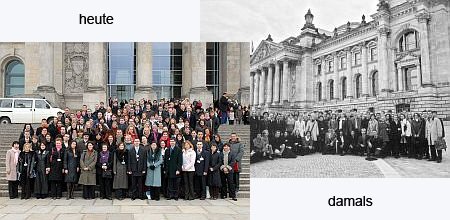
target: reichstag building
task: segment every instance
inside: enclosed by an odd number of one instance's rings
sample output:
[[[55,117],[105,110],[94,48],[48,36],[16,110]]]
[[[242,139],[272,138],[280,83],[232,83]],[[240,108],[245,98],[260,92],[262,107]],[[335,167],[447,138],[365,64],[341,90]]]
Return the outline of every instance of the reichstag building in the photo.
[[[249,43],[220,43],[216,42],[200,43],[179,43],[175,42],[159,43],[149,43],[119,42],[115,43],[79,42],[54,43],[42,42],[26,42],[24,43],[0,43],[0,97],[42,96],[59,105],[77,109],[86,104],[91,107],[100,101],[105,101],[110,97],[117,97],[121,100],[133,98],[140,99],[180,98],[185,97],[202,101],[207,107],[225,91],[244,104],[248,105],[250,84],[248,75],[249,71],[250,50]]]
[[[368,18],[363,15],[360,21],[354,22],[350,21],[329,31],[323,30],[315,26],[313,21],[314,17],[310,10],[306,13],[304,26],[293,36],[276,43],[270,35],[262,41],[253,53],[250,62],[250,84],[252,108],[257,111],[330,110],[357,108],[363,110],[385,111],[390,110],[394,112],[409,111],[436,110],[441,117],[448,117],[450,113],[450,4],[448,0],[380,0],[377,11]]]

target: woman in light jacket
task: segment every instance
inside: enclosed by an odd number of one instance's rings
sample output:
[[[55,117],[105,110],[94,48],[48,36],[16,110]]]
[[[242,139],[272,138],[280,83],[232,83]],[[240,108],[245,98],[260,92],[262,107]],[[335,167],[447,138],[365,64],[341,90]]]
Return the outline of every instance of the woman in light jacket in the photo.
[[[79,184],[83,185],[83,198],[86,199],[93,199],[95,198],[94,191],[95,193],[94,188],[96,184],[96,171],[97,153],[94,149],[94,143],[90,141],[87,145],[87,149],[86,151],[82,153],[80,160],[80,166],[81,172],[79,180]]]
[[[152,142],[150,146],[150,148],[147,155],[148,155],[147,160],[147,173],[145,185],[149,187],[150,189],[150,196],[152,200],[160,201],[161,175],[161,167],[163,163],[163,156],[161,152],[161,149],[157,146],[156,142]]]
[[[183,174],[183,178],[185,189],[185,200],[193,200],[194,198],[194,192],[193,179],[195,171],[195,167],[196,153],[193,149],[193,144],[189,141],[185,141],[183,147],[183,156],[182,154],[183,160],[182,168]]]
[[[8,181],[9,196],[11,200],[12,199],[18,198],[18,187],[19,183],[17,175],[17,168],[18,160],[20,152],[19,147],[19,143],[18,141],[14,141],[12,145],[12,149],[8,150],[6,154],[6,178]]]
[[[428,142],[429,148],[430,146],[431,157],[428,161],[437,161],[439,164],[442,160],[442,149],[436,149],[435,145],[437,140],[441,139],[443,136],[443,128],[440,120],[437,116],[436,112],[432,111],[432,115],[429,115],[429,119],[426,122],[426,137]]]
[[[411,143],[411,134],[412,136],[411,128],[411,124],[409,120],[407,119],[406,118],[404,114],[401,114],[400,117],[401,132],[400,147],[400,151],[404,156],[408,155],[407,151],[408,153],[409,146]]]
[[[115,190],[116,198],[122,201],[125,197],[126,191],[128,188],[128,179],[127,172],[128,150],[124,148],[126,147],[122,141],[118,146],[118,149],[114,152],[113,167],[114,178],[113,183],[113,189]]]

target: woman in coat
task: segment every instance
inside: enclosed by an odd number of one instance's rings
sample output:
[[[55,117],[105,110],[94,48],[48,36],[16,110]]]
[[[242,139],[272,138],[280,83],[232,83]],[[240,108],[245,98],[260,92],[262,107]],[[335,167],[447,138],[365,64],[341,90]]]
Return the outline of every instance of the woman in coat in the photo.
[[[34,192],[36,196],[37,199],[45,199],[48,194],[48,176],[50,169],[50,163],[49,158],[50,152],[46,150],[46,146],[45,143],[40,143],[40,147],[41,148],[36,151],[36,176],[34,186]]]
[[[150,146],[150,148],[148,152],[147,163],[147,173],[145,185],[150,187],[150,195],[152,200],[160,200],[161,175],[161,167],[163,163],[163,156],[161,152],[161,149],[157,146],[156,142],[152,142]]]
[[[437,141],[443,137],[443,128],[439,118],[437,118],[437,116],[436,112],[432,112],[432,113],[426,123],[426,137],[428,142],[429,148],[430,146],[431,157],[428,161],[437,161],[439,164],[442,160],[442,149],[436,149],[436,141]]]
[[[60,199],[62,195],[62,191],[63,175],[64,171],[63,167],[64,151],[62,148],[62,142],[61,138],[57,138],[55,141],[55,147],[51,149],[50,160],[50,167],[49,178],[51,193],[52,198],[55,199]]]
[[[97,153],[94,149],[94,143],[90,141],[87,145],[87,151],[83,152],[80,159],[80,166],[81,172],[79,180],[79,184],[83,185],[83,198],[86,199],[93,199],[95,198],[94,191],[94,187],[96,184],[96,171]]]
[[[11,149],[7,151],[6,156],[6,179],[8,180],[8,184],[9,194],[10,199],[13,199],[18,197],[18,187],[19,183],[17,173],[17,166],[20,152],[19,147],[19,143],[18,141],[14,141]]]
[[[211,199],[214,200],[218,199],[219,195],[219,190],[221,186],[220,167],[222,163],[220,160],[220,155],[217,150],[217,146],[214,142],[211,146],[211,155],[209,163],[209,172],[208,176],[209,178],[208,183],[209,181],[209,190],[211,195]]]
[[[411,124],[404,114],[401,114],[400,117],[401,133],[400,148],[400,152],[404,155],[406,156],[409,148],[408,146],[411,144]]]
[[[193,149],[193,146],[191,142],[187,141],[185,141],[183,147],[184,147],[182,156],[183,160],[182,168],[185,192],[185,200],[193,200],[194,198],[194,191],[193,180],[195,172],[195,166],[194,168],[196,157],[196,153]]]
[[[73,192],[77,183],[78,183],[79,175],[80,155],[78,150],[77,149],[77,142],[75,141],[71,141],[68,148],[65,153],[64,160],[64,165],[65,181],[67,185],[67,200],[69,199],[73,199]]]
[[[117,149],[114,153],[113,164],[113,171],[114,175],[113,184],[113,189],[115,190],[117,199],[122,200],[125,198],[125,193],[128,188],[127,164],[128,158],[128,152],[125,148],[124,142],[120,142]]]
[[[31,187],[34,181],[35,175],[36,177],[35,170],[36,160],[34,151],[31,151],[31,145],[30,143],[26,143],[23,147],[23,151],[19,153],[18,164],[18,172],[20,176],[21,194],[21,199],[29,199],[31,196]]]
[[[103,143],[101,152],[98,154],[97,165],[100,171],[98,174],[99,175],[100,187],[100,197],[101,199],[105,199],[112,200],[111,196],[112,184],[112,174],[113,158],[112,154],[108,149],[108,145]]]

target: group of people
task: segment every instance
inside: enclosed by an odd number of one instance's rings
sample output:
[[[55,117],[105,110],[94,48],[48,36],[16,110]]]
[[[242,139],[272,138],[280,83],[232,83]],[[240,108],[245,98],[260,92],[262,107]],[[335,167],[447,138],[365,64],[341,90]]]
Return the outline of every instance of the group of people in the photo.
[[[39,127],[33,128],[31,124],[25,124],[18,141],[13,141],[11,149],[6,152],[6,169],[10,199],[18,198],[18,185],[21,189],[21,199],[28,199],[33,195],[39,199],[50,197],[54,199],[61,199],[63,190],[67,192],[67,199],[73,199],[75,190],[81,185],[84,199],[92,199],[96,197],[95,193],[98,189],[101,199],[112,199],[112,192],[119,201],[125,198],[159,200],[162,194],[167,200],[183,198],[187,200],[208,198],[215,199],[228,197],[234,200],[239,189],[239,175],[245,146],[240,142],[237,133],[231,133],[229,140],[223,142],[217,130],[222,123],[219,115],[223,114],[217,106],[203,108],[201,102],[187,99],[175,100],[129,100],[120,102],[115,98],[110,98],[107,106],[102,102],[96,104],[94,112],[84,104],[81,109],[73,112],[68,108],[49,119],[43,119]]]
[[[337,110],[321,112],[317,111],[292,114],[277,114],[265,112],[259,117],[254,111],[250,117],[251,137],[251,162],[254,163],[262,160],[278,158],[294,158],[318,152],[324,154],[337,154],[341,156],[348,155],[366,156],[366,160],[374,160],[378,158],[393,157],[397,158],[402,157],[414,158],[420,160],[425,159],[442,163],[442,151],[446,149],[444,124],[435,111],[425,111],[413,113],[409,112],[394,113],[390,111],[386,112],[358,112],[357,108],[348,111]]]

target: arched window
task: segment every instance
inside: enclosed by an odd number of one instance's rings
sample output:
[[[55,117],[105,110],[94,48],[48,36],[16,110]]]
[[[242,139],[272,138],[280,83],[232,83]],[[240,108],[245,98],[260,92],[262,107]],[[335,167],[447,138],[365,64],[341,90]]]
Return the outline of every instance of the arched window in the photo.
[[[10,97],[21,94],[24,94],[24,80],[25,74],[24,65],[21,61],[17,60],[14,60],[9,62],[6,66],[5,77],[5,97]]]
[[[322,87],[321,82],[318,82],[317,85],[317,91],[318,97],[317,95],[318,101],[320,101],[322,100]]]
[[[372,73],[371,79],[372,95],[373,96],[377,96],[378,92],[378,72],[376,71]]]
[[[407,32],[402,35],[399,40],[399,46],[400,52],[408,51],[411,50],[415,49],[419,47],[419,36],[417,31],[412,31],[414,30]]]
[[[347,81],[346,83],[347,78],[345,77],[342,78],[341,87],[342,99],[345,99],[347,96]]]
[[[329,100],[335,99],[334,98],[334,82],[335,81],[331,80],[329,82]]]
[[[356,74],[355,81],[355,90],[356,98],[360,98],[361,97],[362,83],[361,76],[359,73],[357,76]]]

